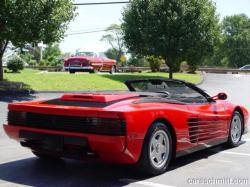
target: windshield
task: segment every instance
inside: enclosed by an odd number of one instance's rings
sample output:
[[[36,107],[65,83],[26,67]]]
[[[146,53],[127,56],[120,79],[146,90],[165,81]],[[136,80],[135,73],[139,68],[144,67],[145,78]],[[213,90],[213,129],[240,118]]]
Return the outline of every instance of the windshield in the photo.
[[[97,55],[93,52],[77,52],[75,56],[86,56],[93,57]]]
[[[181,101],[181,102],[194,103],[194,102],[201,103],[207,102],[207,98],[199,92],[198,91],[193,89],[188,86],[183,82],[174,81],[168,80],[161,80],[155,79],[157,80],[150,80],[130,81],[125,83],[128,87],[130,91],[143,92],[148,92],[165,93],[167,98],[171,99]]]

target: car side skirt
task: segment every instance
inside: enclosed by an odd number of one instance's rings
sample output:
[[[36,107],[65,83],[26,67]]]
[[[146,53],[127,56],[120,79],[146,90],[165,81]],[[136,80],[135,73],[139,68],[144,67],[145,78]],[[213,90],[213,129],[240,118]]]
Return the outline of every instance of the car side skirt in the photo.
[[[221,139],[219,140],[213,141],[206,143],[205,143],[201,145],[201,144],[194,147],[179,151],[176,152],[176,158],[186,155],[199,151],[205,149],[218,145],[225,143],[228,141],[228,138],[223,138],[225,139]]]

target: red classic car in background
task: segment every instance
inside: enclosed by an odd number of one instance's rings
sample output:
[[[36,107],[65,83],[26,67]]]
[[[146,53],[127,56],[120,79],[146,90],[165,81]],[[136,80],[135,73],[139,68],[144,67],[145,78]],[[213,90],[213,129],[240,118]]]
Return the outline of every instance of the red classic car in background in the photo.
[[[116,60],[110,59],[105,57],[101,57],[96,54],[97,53],[91,52],[77,52],[75,56],[68,59],[64,61],[64,68],[65,70],[71,72],[69,73],[82,72],[87,72],[94,73],[98,71],[106,71],[110,72],[110,74],[114,73],[116,68]]]

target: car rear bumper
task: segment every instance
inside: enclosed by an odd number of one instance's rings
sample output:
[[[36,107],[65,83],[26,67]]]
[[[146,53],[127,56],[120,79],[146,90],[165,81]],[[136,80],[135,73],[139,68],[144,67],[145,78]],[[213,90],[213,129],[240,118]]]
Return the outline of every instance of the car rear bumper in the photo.
[[[68,67],[64,67],[64,70],[67,71],[71,70],[82,71],[90,71],[94,69],[94,67],[92,66],[72,66]]]
[[[126,136],[113,136],[99,135],[89,134],[70,132],[50,130],[41,129],[25,127],[8,125],[3,125],[4,129],[6,133],[10,138],[20,142],[22,146],[27,147],[34,151],[46,152],[50,154],[54,154],[59,155],[63,157],[75,158],[84,160],[89,159],[88,154],[96,161],[100,161],[116,163],[132,164],[136,162],[135,157],[127,152],[130,152],[126,150]],[[53,137],[59,137],[59,139],[63,140],[63,150],[58,150],[58,147],[54,149],[47,149],[50,145],[46,145],[46,141],[44,139],[48,139],[50,136],[54,141]],[[41,141],[41,133],[43,136],[42,143],[34,144],[34,138],[39,137]],[[78,149],[78,153],[85,153],[81,155],[73,155]],[[71,148],[70,155],[66,150],[70,149]]]

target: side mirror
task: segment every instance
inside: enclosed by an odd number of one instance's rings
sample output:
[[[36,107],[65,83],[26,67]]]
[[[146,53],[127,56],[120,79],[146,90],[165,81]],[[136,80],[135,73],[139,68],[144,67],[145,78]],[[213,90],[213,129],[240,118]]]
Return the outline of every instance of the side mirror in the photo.
[[[218,100],[226,100],[227,98],[227,94],[223,93],[220,93],[215,96],[211,97],[211,99],[215,101]]]

